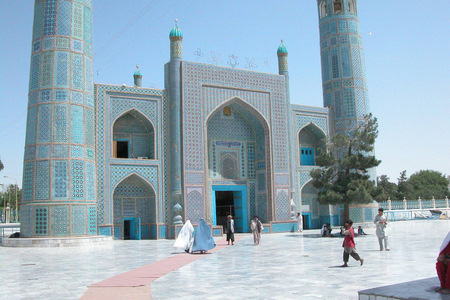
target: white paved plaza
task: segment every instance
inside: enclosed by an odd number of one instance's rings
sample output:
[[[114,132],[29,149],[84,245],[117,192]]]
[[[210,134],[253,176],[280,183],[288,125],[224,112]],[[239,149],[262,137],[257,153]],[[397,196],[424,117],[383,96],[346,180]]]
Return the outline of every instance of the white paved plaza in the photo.
[[[450,228],[450,221],[432,220],[424,221],[390,222],[390,252],[380,252],[373,228],[365,230],[369,235],[356,238],[358,252],[365,260],[364,267],[350,257],[349,268],[336,267],[342,264],[342,238],[316,238],[311,236],[319,231],[307,231],[302,234],[292,233],[270,234],[263,235],[261,246],[253,246],[251,235],[246,235],[236,245],[208,255],[154,281],[151,287],[153,299],[307,299],[357,299],[357,291],[380,286],[436,276],[435,262],[440,244]],[[81,297],[89,285],[118,274],[165,258],[173,254],[170,240],[153,241],[115,241],[111,245],[86,248],[12,248],[0,247],[0,299],[75,299]]]

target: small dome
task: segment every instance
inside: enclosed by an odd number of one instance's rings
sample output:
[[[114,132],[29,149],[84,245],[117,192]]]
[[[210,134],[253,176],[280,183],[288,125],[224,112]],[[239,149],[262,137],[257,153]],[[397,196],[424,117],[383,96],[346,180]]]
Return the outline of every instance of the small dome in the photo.
[[[279,47],[278,46],[277,54],[283,53],[288,54],[287,48],[284,46],[283,41],[282,39],[281,42],[281,43]]]
[[[134,76],[142,76],[141,71],[140,73],[139,67],[140,66],[136,65],[136,70],[133,75]]]
[[[182,38],[183,36],[181,29],[177,26],[177,19],[175,19],[175,24],[174,28],[170,31],[169,38],[176,38],[174,37]]]

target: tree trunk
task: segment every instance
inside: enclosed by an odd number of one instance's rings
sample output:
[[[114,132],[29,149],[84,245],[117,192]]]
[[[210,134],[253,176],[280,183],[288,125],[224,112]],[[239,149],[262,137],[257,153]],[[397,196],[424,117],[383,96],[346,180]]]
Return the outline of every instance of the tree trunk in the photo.
[[[343,224],[341,225],[344,225],[345,221],[349,220],[350,218],[350,210],[349,212],[350,205],[348,204],[344,204],[344,220],[341,220]]]

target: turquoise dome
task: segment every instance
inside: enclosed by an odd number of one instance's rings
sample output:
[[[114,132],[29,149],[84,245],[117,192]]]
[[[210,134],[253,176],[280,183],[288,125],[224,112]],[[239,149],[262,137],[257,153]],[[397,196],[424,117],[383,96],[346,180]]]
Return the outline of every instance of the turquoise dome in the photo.
[[[142,75],[140,71],[141,70],[136,70],[134,73],[135,76],[142,76]]]
[[[175,26],[170,32],[169,36],[170,38],[175,37],[181,37],[182,39],[183,35],[182,32],[178,26],[176,24]]]
[[[279,47],[278,46],[277,54],[284,53],[288,54],[288,53],[287,49],[284,45],[282,41]]]

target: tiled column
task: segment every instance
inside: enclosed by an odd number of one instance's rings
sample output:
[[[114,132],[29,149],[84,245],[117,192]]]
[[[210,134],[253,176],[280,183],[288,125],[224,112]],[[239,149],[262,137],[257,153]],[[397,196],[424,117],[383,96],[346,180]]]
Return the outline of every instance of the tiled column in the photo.
[[[35,4],[30,75],[27,125],[24,164],[23,187],[23,197],[21,209],[21,237],[61,237],[97,235],[96,171],[95,158],[95,127],[93,87],[92,34],[92,0],[36,0]]]

